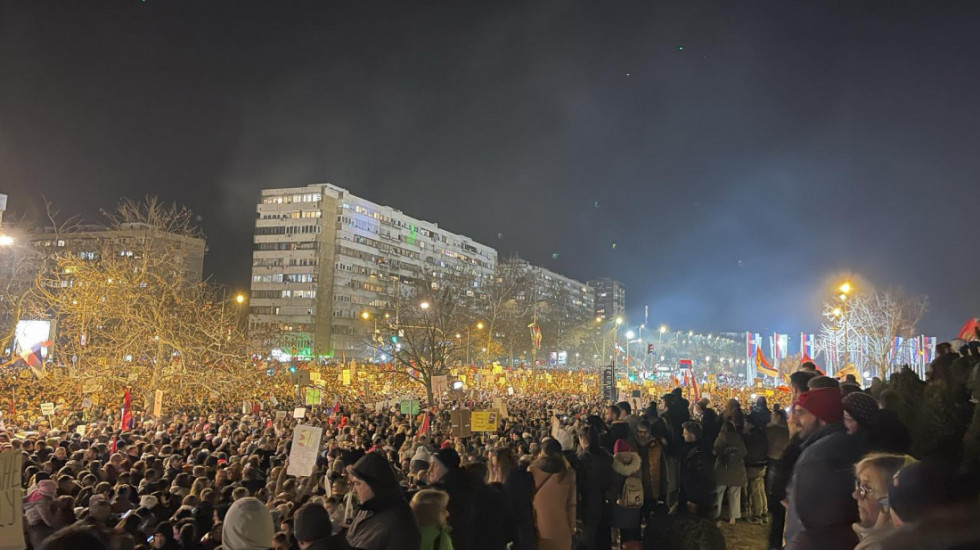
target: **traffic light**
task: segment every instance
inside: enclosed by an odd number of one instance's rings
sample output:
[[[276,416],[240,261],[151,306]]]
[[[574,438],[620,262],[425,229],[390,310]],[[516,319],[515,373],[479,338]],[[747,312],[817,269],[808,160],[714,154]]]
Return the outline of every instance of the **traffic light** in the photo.
[[[654,353],[654,346],[652,343],[648,343],[647,348],[647,353],[650,354]]]

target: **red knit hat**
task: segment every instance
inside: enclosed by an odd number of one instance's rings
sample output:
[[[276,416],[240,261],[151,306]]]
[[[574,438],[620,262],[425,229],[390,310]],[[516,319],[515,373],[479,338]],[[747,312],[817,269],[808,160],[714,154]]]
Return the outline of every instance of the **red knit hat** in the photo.
[[[621,439],[617,439],[614,445],[614,454],[625,452],[631,452],[631,447],[628,441]]]
[[[799,395],[795,404],[815,415],[818,419],[828,423],[842,422],[843,418],[843,411],[841,391],[837,388],[816,388]]]

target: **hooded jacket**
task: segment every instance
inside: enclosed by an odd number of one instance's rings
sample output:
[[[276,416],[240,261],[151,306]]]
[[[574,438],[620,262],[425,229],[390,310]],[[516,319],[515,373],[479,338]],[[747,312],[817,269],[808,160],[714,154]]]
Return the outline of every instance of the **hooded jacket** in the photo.
[[[615,503],[619,498],[622,492],[623,486],[627,478],[632,477],[642,478],[641,468],[642,464],[642,460],[638,454],[630,451],[617,453],[613,456],[612,465],[612,482],[607,497],[610,501]]]
[[[367,483],[374,494],[373,498],[362,504],[361,509],[355,516],[347,534],[347,541],[351,548],[362,550],[419,550],[421,538],[414,516],[402,493],[394,472],[385,458],[377,453],[368,453],[354,464],[352,469],[355,476]]]
[[[865,452],[860,439],[848,436],[842,423],[831,423],[822,427],[801,443],[802,451],[795,465],[787,496],[788,502],[785,537],[787,550],[851,550],[859,540],[851,525],[859,520],[857,505],[851,495],[854,488],[853,466]]]
[[[225,516],[222,529],[222,549],[227,550],[266,550],[271,548],[275,532],[271,514],[262,502],[252,497],[247,497],[234,502]]]

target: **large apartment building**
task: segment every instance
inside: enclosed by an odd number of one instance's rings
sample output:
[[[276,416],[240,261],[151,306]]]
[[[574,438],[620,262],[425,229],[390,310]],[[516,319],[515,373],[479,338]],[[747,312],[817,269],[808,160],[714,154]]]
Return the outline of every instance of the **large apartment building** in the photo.
[[[373,320],[390,308],[392,299],[401,283],[417,278],[422,273],[486,277],[492,275],[497,255],[493,248],[441,228],[437,224],[411,217],[396,209],[376,204],[331,184],[315,184],[303,187],[261,190],[255,225],[249,323],[253,340],[257,345],[277,347],[285,354],[307,357],[339,356],[362,352],[374,329],[372,321],[361,318],[366,311]]]
[[[545,302],[554,307],[560,309],[562,314],[570,321],[588,321],[594,316],[594,289],[588,285],[557,273],[540,266],[535,266],[524,260],[517,260],[519,266],[530,276],[535,297],[526,297],[523,292],[518,296],[519,300],[533,299],[538,302]]]
[[[594,313],[597,319],[612,319],[625,314],[625,286],[620,282],[610,278],[601,278],[591,281],[587,284],[594,289],[595,296],[594,301]]]

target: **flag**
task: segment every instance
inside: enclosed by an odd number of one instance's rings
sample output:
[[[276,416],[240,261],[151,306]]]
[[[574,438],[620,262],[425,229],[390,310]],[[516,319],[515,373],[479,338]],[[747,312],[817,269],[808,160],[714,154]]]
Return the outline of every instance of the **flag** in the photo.
[[[972,318],[965,323],[961,328],[958,334],[957,338],[961,339],[968,342],[974,340],[980,340],[980,318]]]
[[[121,414],[120,430],[125,431],[129,428],[133,420],[131,412],[131,397],[129,388],[126,388],[124,396],[124,401]]]
[[[35,375],[36,377],[40,378],[44,377],[43,366],[42,348],[46,348],[52,345],[52,341],[45,341],[36,344],[27,349],[23,349],[19,354],[20,358],[25,362]]]
[[[425,411],[423,420],[421,424],[417,435],[420,436],[424,435],[429,429],[430,425],[430,420],[429,413]]]
[[[752,334],[754,333],[746,332],[746,341],[747,353],[746,357],[750,360],[756,356],[756,351],[758,348],[761,337],[758,333]]]
[[[801,355],[804,357],[810,358],[814,355],[815,335],[806,333],[801,333]],[[813,359],[807,359],[811,361]]]
[[[541,341],[542,337],[540,328],[536,322],[532,322],[528,327],[530,331],[531,342],[535,349],[540,349],[541,345]]]
[[[777,363],[788,355],[788,335],[775,333],[770,339],[771,349],[771,355],[776,363]]]
[[[757,370],[760,374],[773,377],[778,377],[778,371],[776,371],[765,357],[762,351],[761,347],[757,347],[755,359]]]

